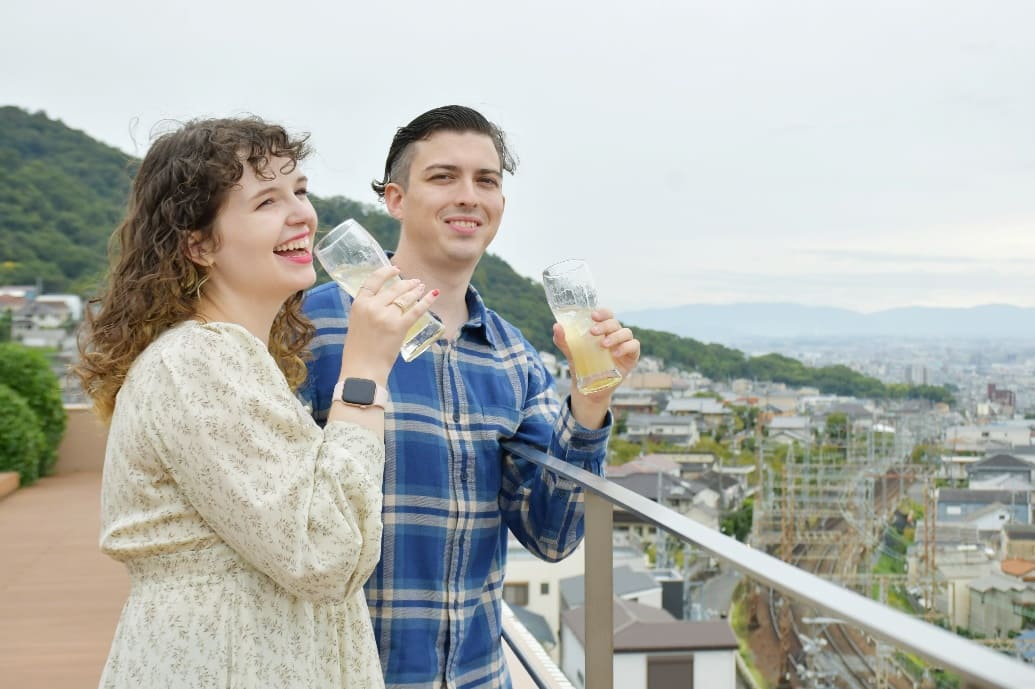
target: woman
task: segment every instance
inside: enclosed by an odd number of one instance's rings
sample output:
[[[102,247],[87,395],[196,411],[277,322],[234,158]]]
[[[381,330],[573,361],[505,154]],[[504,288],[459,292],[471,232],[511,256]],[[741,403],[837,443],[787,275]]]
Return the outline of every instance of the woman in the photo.
[[[311,252],[317,221],[299,164],[308,153],[306,138],[293,139],[279,126],[249,118],[194,121],[155,140],[136,175],[126,218],[112,237],[116,255],[106,290],[85,332],[78,372],[100,415],[110,422],[102,492],[102,550],[128,567],[132,585],[101,681],[101,687],[383,687],[362,586],[380,556],[384,409],[361,396],[385,383],[405,333],[438,296],[413,279],[388,284],[398,269],[382,268],[366,281],[352,308],[340,379],[350,381],[322,431],[292,393],[306,375],[302,356],[314,329],[301,314],[302,291],[316,281]]]

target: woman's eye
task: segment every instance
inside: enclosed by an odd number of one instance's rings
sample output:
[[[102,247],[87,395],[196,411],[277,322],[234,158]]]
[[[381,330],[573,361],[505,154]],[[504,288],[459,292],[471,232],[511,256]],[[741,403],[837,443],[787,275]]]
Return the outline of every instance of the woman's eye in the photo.
[[[296,190],[295,195],[296,193],[296,196],[306,197],[308,196],[308,192],[306,188],[301,188],[303,189]]]

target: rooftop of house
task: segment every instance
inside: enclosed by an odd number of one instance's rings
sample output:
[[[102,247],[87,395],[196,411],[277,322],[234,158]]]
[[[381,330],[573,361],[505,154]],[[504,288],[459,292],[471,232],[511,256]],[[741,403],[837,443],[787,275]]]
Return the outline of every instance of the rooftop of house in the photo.
[[[808,417],[800,416],[777,416],[772,418],[769,424],[770,430],[806,430],[810,427],[811,421]]]
[[[666,474],[678,475],[680,467],[678,463],[663,455],[644,455],[620,465],[608,465],[607,470],[607,478],[612,478],[634,474],[645,473],[656,475],[659,471]]]
[[[1026,541],[1035,541],[1035,525],[1025,524],[1008,524],[1003,527],[1003,533],[1009,540]]]
[[[938,503],[990,504],[996,502],[1008,505],[1028,504],[1030,493],[1023,491],[993,490],[980,490],[941,488],[938,492]]]
[[[1032,462],[1023,460],[1009,454],[1004,454],[1000,453],[984,458],[968,467],[968,472],[978,471],[1007,470],[1015,469],[1019,470],[1030,471],[1034,468]]]
[[[1011,591],[1024,591],[1035,585],[1035,583],[1028,583],[1019,581],[1015,578],[1006,576],[1000,573],[992,573],[974,580],[967,587],[973,591],[984,592],[993,590],[1006,592]]]
[[[556,645],[557,640],[547,620],[542,616],[522,606],[511,605],[510,608],[514,615],[529,632],[542,644],[549,647]]]
[[[1031,575],[1035,575],[1035,561],[1018,558],[1010,558],[1002,561],[1001,565],[1001,569],[1003,573],[1009,576],[1025,579]]]
[[[737,650],[738,643],[727,621],[683,621],[674,619],[667,611],[616,598],[614,602],[614,653],[640,653],[654,651],[673,651],[677,650],[708,651]],[[570,628],[581,643],[585,644],[585,608],[579,607],[562,613],[562,624]]]
[[[672,413],[727,414],[733,413],[722,404],[713,398],[705,397],[699,398],[678,398],[670,400],[665,410]]]
[[[626,565],[613,568],[613,575],[614,592],[617,597],[622,598],[634,594],[660,589],[660,583],[650,574],[640,570],[635,570]],[[559,584],[561,596],[564,604],[567,608],[574,608],[582,606],[585,600],[585,575],[578,575],[560,580]]]
[[[691,500],[696,492],[693,485],[676,477],[656,470],[650,473],[633,473],[626,475],[608,475],[609,479],[615,484],[628,489],[642,496],[655,501],[659,500],[659,493],[666,500]]]

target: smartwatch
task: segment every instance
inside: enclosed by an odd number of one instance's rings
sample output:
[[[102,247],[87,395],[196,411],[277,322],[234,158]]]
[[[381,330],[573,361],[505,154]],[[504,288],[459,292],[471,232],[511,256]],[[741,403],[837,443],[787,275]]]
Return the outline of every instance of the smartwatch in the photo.
[[[370,379],[349,377],[339,381],[334,388],[332,400],[338,400],[348,405],[363,408],[374,406],[384,409],[388,402],[388,394],[387,390]]]

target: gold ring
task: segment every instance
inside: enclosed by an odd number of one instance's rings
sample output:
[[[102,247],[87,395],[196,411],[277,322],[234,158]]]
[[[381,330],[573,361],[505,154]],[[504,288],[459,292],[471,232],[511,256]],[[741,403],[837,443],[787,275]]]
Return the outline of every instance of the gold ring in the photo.
[[[397,306],[400,310],[402,314],[405,314],[409,307],[403,303],[400,299],[397,299],[392,302],[393,305]]]

